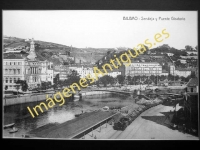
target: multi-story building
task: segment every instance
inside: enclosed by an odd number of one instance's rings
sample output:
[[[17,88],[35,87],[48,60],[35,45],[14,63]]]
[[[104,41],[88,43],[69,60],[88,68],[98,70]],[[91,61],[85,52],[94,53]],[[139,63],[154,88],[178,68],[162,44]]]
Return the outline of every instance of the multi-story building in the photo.
[[[184,59],[178,59],[182,64],[186,64],[188,62]]]
[[[171,67],[170,65],[170,74],[176,76],[176,75],[178,76],[189,77],[187,76],[191,75],[192,71],[195,71],[195,68],[177,68],[177,70],[173,64]]]
[[[69,68],[72,72],[72,70],[78,71],[77,72],[80,76],[80,78],[84,78],[88,75],[92,76],[90,77],[95,77],[95,74],[93,72],[93,65],[87,64],[72,64],[74,65],[70,65]]]
[[[186,51],[189,56],[191,54],[198,55],[198,51]]]
[[[53,86],[54,71],[53,69],[48,69],[47,72],[48,76],[47,77],[47,81],[50,81]]]
[[[7,87],[7,89],[15,89],[16,83],[14,83],[18,80],[24,80],[26,79],[26,75],[25,70],[27,62],[26,58],[24,57],[20,54],[6,54],[8,55],[4,55],[3,62],[3,80],[4,88]]]
[[[128,66],[125,67],[125,75],[128,76],[146,76],[157,75],[161,75],[162,73],[162,67],[159,63],[155,62],[136,62],[132,61],[132,63]],[[125,63],[124,63],[125,65],[127,64]]]
[[[33,38],[30,44],[30,49],[29,54],[23,54],[19,52],[16,51],[15,53],[8,53],[4,54],[4,60],[3,58],[4,66],[4,83],[8,88],[9,89],[15,89],[16,83],[14,83],[18,80],[25,80],[27,83],[30,89],[33,88],[38,87],[38,85],[40,85],[42,81],[53,81],[49,79],[48,78],[48,68],[49,62],[40,57],[36,55],[35,51],[34,42],[34,41]]]
[[[54,78],[58,73],[59,75],[59,79],[62,80],[66,80],[67,78],[67,76],[70,72],[70,70],[68,66],[64,65],[56,65],[54,68]]]
[[[198,56],[179,56],[183,59],[196,59],[194,60],[198,59]]]
[[[49,62],[46,60],[40,62],[41,67],[41,71],[40,76],[41,81],[47,82],[48,80],[48,68]]]

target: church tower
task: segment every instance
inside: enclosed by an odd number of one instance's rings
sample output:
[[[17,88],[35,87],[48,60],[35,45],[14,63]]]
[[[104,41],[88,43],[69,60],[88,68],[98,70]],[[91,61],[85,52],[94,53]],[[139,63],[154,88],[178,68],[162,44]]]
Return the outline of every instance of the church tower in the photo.
[[[34,39],[32,38],[30,45],[30,48],[29,55],[26,57],[30,59],[35,59],[37,57],[35,51],[34,43]]]

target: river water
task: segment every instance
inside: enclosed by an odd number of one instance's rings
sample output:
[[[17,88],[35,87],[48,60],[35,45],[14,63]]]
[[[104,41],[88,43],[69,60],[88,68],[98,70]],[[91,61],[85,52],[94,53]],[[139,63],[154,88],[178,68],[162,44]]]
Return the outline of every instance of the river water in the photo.
[[[93,95],[85,97],[80,101],[74,101],[76,102],[70,101],[66,101],[64,105],[60,106],[58,104],[44,112],[39,114],[37,117],[33,118],[31,116],[27,109],[28,105],[31,109],[41,102],[37,102],[29,103],[15,105],[11,106],[5,106],[4,109],[4,124],[15,123],[15,127],[19,128],[18,132],[10,134],[8,131],[12,129],[4,129],[3,132],[3,137],[7,138],[14,137],[20,137],[27,132],[47,124],[52,123],[62,123],[64,122],[75,118],[75,114],[78,114],[82,112],[88,112],[92,111],[97,110],[105,106],[114,107],[121,107],[129,105],[134,103],[133,97],[122,95],[116,94],[109,94],[97,95]]]

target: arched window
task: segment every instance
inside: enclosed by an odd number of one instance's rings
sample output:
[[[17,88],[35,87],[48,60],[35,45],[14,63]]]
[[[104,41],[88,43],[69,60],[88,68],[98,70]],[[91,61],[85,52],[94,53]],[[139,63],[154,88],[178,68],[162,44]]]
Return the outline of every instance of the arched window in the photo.
[[[13,69],[14,74],[16,74],[16,69]]]
[[[12,83],[12,78],[10,78],[10,83]]]
[[[6,78],[6,83],[8,83],[8,78]]]
[[[16,78],[14,78],[14,83],[16,83]]]

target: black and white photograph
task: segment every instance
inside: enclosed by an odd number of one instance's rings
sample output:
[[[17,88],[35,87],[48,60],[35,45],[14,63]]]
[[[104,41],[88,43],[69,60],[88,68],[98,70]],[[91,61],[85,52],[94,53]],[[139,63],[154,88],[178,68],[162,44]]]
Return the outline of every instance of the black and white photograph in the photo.
[[[2,92],[2,122],[3,126],[2,133],[4,139],[31,139],[64,140],[199,140],[199,113],[198,43],[198,11],[190,10],[169,11],[153,10],[30,10],[2,10]]]

